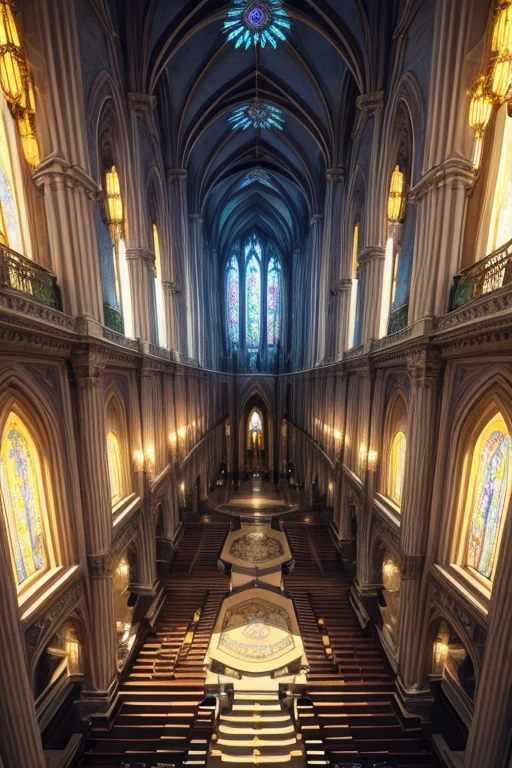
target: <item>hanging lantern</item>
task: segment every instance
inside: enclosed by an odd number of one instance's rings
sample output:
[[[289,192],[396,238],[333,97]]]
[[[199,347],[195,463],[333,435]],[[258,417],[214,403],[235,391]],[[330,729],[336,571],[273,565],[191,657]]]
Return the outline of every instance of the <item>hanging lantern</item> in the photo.
[[[28,72],[24,80],[24,87],[19,102],[19,108],[32,114],[35,114],[36,110],[35,105],[35,98],[33,86],[31,77]]]
[[[507,51],[498,55],[494,62],[492,73],[492,81],[491,90],[493,95],[501,102],[504,100],[510,88],[512,80],[512,54]]]
[[[5,46],[10,47],[15,47],[19,49],[21,46],[16,24],[13,16],[11,3],[7,0],[0,0],[0,48]]]
[[[113,241],[120,238],[122,230],[123,218],[123,204],[120,189],[119,177],[115,166],[112,166],[111,171],[106,173],[106,191],[107,213],[110,226],[111,237]]]
[[[482,136],[483,132],[488,124],[491,116],[493,103],[491,95],[488,90],[487,81],[485,76],[480,76],[476,82],[471,95],[469,114],[469,126],[475,130],[475,136],[478,140]]]
[[[20,100],[23,94],[26,75],[26,68],[22,57],[15,51],[8,49],[0,54],[0,88],[6,100],[11,104],[17,104]]]
[[[393,223],[398,222],[403,216],[405,202],[403,193],[404,185],[404,175],[400,170],[398,165],[396,165],[392,175],[388,199],[387,210],[388,220]]]
[[[33,168],[37,167],[40,162],[39,150],[34,128],[33,123],[33,117],[27,112],[21,112],[17,118],[17,123],[24,155],[29,165]]]
[[[501,53],[505,50],[512,51],[512,2],[508,0],[500,5],[496,18],[493,29],[492,41],[491,48],[493,52]]]

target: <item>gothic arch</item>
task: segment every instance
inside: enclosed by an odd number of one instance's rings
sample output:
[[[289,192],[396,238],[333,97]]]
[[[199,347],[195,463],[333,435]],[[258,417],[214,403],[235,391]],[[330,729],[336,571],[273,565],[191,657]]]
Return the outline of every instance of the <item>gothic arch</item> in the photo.
[[[105,418],[108,464],[113,507],[132,493],[132,481],[130,463],[130,444],[127,423],[126,409],[124,400],[116,384],[112,382],[108,387],[105,394]],[[114,437],[110,444],[109,437],[112,433]],[[113,485],[117,488],[115,493]]]

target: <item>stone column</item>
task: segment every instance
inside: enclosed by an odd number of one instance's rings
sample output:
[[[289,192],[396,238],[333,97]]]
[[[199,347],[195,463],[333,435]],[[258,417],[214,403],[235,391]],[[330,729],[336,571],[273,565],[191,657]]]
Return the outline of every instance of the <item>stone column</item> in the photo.
[[[104,408],[103,374],[106,363],[106,352],[99,347],[84,345],[73,356],[73,366],[77,388],[77,429],[81,494],[84,519],[85,542],[90,574],[88,600],[89,614],[91,618],[89,679],[81,695],[99,708],[107,707],[117,680],[117,640],[115,624],[112,573],[109,558],[112,541],[112,515],[107,462]]]
[[[488,616],[487,635],[479,684],[477,690],[473,718],[465,753],[464,768],[481,768],[481,766],[506,766],[510,747],[510,737],[512,729],[512,655],[510,641],[512,634],[512,567],[512,502],[508,510],[499,553],[499,557],[493,584]]]
[[[187,170],[182,168],[167,169],[169,195],[171,240],[171,262],[172,266],[171,281],[175,284],[181,286],[181,297],[178,303],[178,319],[176,336],[179,340],[176,350],[188,356],[188,323],[186,302],[188,298],[187,292],[188,280],[188,212],[186,182],[187,178]]]
[[[167,334],[168,346],[171,350],[179,350],[180,346],[179,337],[179,298],[182,292],[180,286],[170,280],[163,280],[162,285],[166,309]]]
[[[333,338],[333,350],[336,360],[341,359],[343,352],[346,348],[350,310],[352,283],[352,279],[340,279],[335,285],[331,287],[331,292],[335,305],[335,309],[333,313],[334,322],[332,330]]]
[[[203,217],[198,213],[189,215],[190,225],[190,236],[191,276],[192,307],[193,311],[194,345],[195,354],[191,355],[199,360],[203,360],[202,327],[204,324],[200,322],[199,313],[204,304],[201,299],[200,284],[202,272],[201,268],[203,253]]]
[[[4,522],[0,514],[0,582],[2,589],[0,604],[0,763],[6,768],[20,768],[26,766],[32,768],[45,768],[46,764],[41,741],[41,736],[35,710],[34,699],[27,668],[24,643],[19,614],[18,601],[13,574],[12,564]]]
[[[156,581],[156,509],[153,503],[151,491],[151,484],[155,470],[155,415],[153,411],[153,376],[151,370],[143,363],[140,373],[140,392],[141,414],[143,449],[145,457],[145,461],[141,481],[141,494],[142,498],[138,556],[138,584],[135,591],[145,594],[154,594]]]
[[[126,250],[126,257],[129,269],[133,312],[134,334],[135,338],[140,338],[146,341],[154,342],[156,338],[155,317],[154,276],[155,258],[153,253],[143,248],[133,247]]]
[[[37,125],[42,161],[33,175],[34,181],[44,195],[44,205],[48,228],[51,268],[56,274],[61,288],[64,312],[74,315],[86,315],[101,324],[103,320],[100,271],[96,230],[94,222],[93,204],[101,190],[92,178],[88,148],[87,123],[80,63],[80,53],[74,3],[56,4],[51,0],[42,0],[22,14],[31,61],[45,61],[44,71],[35,67],[34,73],[39,108],[46,118]]]
[[[382,289],[385,255],[385,248],[380,246],[368,246],[362,250],[359,256],[359,290],[358,299],[361,303],[360,309],[361,337],[362,343],[379,337],[380,314],[382,294]]]
[[[406,696],[413,691],[416,696],[421,687],[423,670],[422,639],[425,635],[426,601],[427,597],[426,582],[422,577],[427,543],[435,465],[440,400],[441,360],[438,351],[425,346],[414,349],[407,353],[407,364],[412,383],[408,413],[406,463],[401,508],[401,565],[400,613],[398,639],[398,662],[399,684]]]
[[[319,296],[319,312],[318,316],[319,326],[319,360],[333,355],[333,329],[337,321],[332,317],[328,319],[329,289],[339,274],[341,219],[341,208],[343,187],[340,183],[344,177],[344,168],[329,168],[326,173],[326,189],[324,209],[324,221],[320,267]]]

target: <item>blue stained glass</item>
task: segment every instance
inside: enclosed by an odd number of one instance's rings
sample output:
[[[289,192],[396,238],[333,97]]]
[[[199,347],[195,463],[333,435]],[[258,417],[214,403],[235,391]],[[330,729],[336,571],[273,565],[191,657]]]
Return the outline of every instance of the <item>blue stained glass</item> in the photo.
[[[239,340],[239,268],[236,256],[233,255],[229,263],[227,278],[227,301],[228,323],[228,335],[230,343],[238,346]]]
[[[232,5],[224,22],[223,31],[228,35],[227,40],[235,42],[235,47],[239,48],[244,46],[246,50],[252,45],[260,45],[262,49],[268,44],[276,48],[279,41],[284,41],[291,28],[291,24],[289,16],[282,6],[282,0],[266,0],[259,2],[252,0],[232,0]]]
[[[252,253],[246,265],[246,341],[248,350],[254,350],[259,347],[260,339],[261,292],[261,275],[260,264],[257,258],[255,248],[250,248],[249,253]]]
[[[259,99],[255,98],[248,104],[246,104],[234,110],[228,120],[231,125],[233,130],[241,129],[246,130],[251,127],[258,129],[270,129],[274,128],[283,131],[284,117],[282,110],[272,105],[260,101]]]
[[[281,323],[281,269],[278,261],[275,257],[271,257],[268,267],[267,290],[267,337],[269,346],[275,346],[280,341]]]

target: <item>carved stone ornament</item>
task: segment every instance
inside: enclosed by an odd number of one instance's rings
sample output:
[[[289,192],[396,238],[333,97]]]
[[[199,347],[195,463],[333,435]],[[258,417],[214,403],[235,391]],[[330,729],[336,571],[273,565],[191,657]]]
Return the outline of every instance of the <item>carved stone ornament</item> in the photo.
[[[420,346],[407,351],[406,356],[407,367],[411,378],[414,383],[421,383],[425,385],[432,384],[439,381],[443,363],[438,349],[433,347],[425,346]]]
[[[32,656],[43,641],[53,634],[53,629],[60,621],[62,615],[77,609],[77,607],[82,605],[84,592],[84,584],[82,579],[79,582],[74,584],[66,591],[50,606],[48,610],[25,629],[25,639],[27,648],[30,656]]]
[[[368,246],[361,250],[358,257],[358,261],[359,265],[363,265],[369,262],[374,261],[385,260],[385,248],[382,246]]]
[[[410,191],[407,200],[413,204],[417,204],[429,191],[445,186],[455,187],[462,186],[468,195],[472,192],[477,176],[477,172],[472,162],[463,158],[455,157],[450,157],[440,164],[429,170],[416,184]]]
[[[87,559],[91,578],[109,578],[113,575],[112,560],[112,552],[106,552],[99,554],[93,554],[87,555]]]
[[[399,566],[402,580],[411,580],[420,578],[424,568],[425,556],[421,554],[408,554],[402,553],[399,558]]]
[[[72,355],[72,364],[76,382],[81,387],[97,386],[102,380],[102,375],[109,358],[109,353],[107,348],[94,345],[84,345],[75,350]]]
[[[135,260],[133,261],[139,260],[143,262],[147,263],[153,268],[155,264],[155,257],[154,253],[146,249],[139,247],[134,247],[126,249],[126,261]]]
[[[96,183],[82,167],[76,164],[72,164],[63,158],[54,154],[44,159],[34,172],[32,177],[36,185],[43,195],[47,189],[54,191],[61,187],[66,187],[71,189],[76,188],[81,189],[90,201],[95,202],[100,200],[102,196],[102,189],[100,185]]]
[[[361,94],[356,100],[356,104],[357,108],[368,116],[380,111],[383,109],[384,101],[384,92],[382,91],[369,92],[371,93]]]
[[[379,537],[386,546],[398,556],[400,551],[400,539],[399,530],[392,527],[379,516],[378,517],[374,515],[373,526],[374,536],[375,538]],[[360,511],[356,508],[356,515]]]
[[[171,280],[169,281],[162,281],[162,286],[163,292],[168,294],[175,295],[181,295],[182,291],[181,286]]]
[[[327,169],[326,174],[326,180],[331,183],[337,183],[343,180],[345,176],[345,169],[340,167],[341,168],[331,168]]]
[[[434,604],[460,634],[465,635],[470,641],[479,659],[482,659],[487,635],[486,628],[481,625],[452,595],[443,590],[437,581],[430,575],[429,580],[432,601]]]
[[[182,168],[178,168],[174,169],[167,169],[167,177],[169,181],[180,182],[185,182],[187,178],[188,173],[186,169]]]
[[[136,113],[137,117],[143,120],[146,120],[148,116],[156,107],[156,99],[154,95],[145,93],[129,92],[128,95],[128,101],[131,109]]]
[[[352,279],[340,279],[330,288],[330,292],[332,296],[338,296],[343,293],[346,293],[350,291],[352,286]]]
[[[314,213],[311,218],[310,221],[310,226],[313,226],[317,224],[321,221],[323,217],[322,214],[318,213]]]

